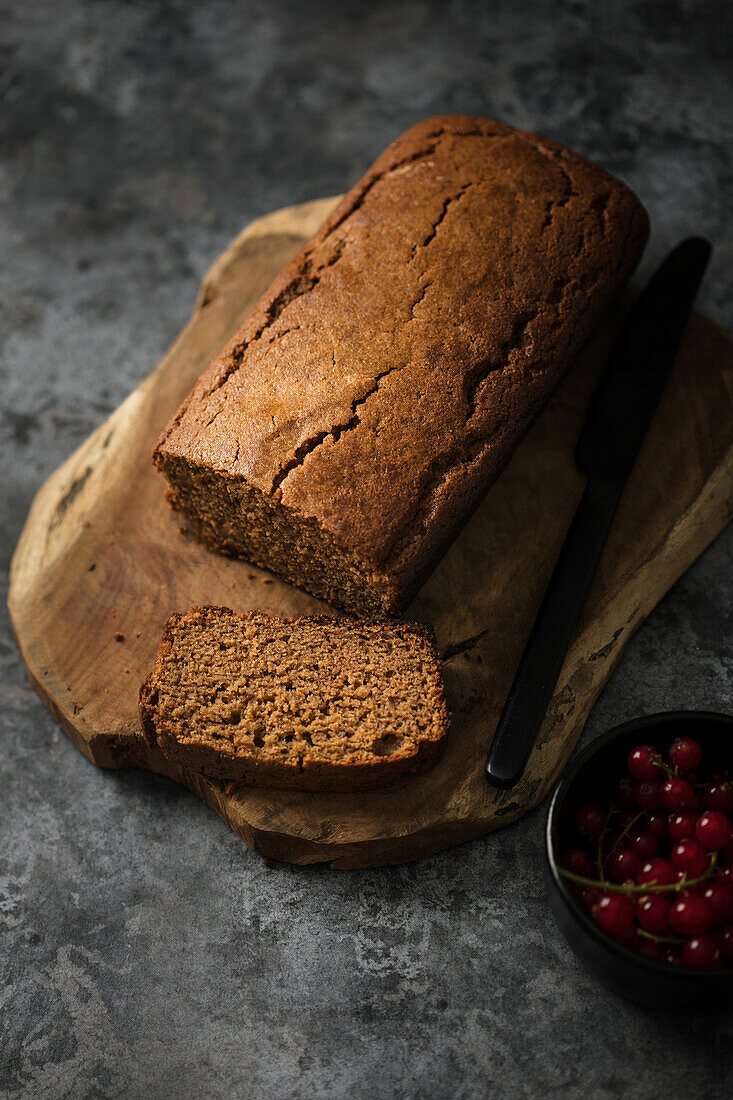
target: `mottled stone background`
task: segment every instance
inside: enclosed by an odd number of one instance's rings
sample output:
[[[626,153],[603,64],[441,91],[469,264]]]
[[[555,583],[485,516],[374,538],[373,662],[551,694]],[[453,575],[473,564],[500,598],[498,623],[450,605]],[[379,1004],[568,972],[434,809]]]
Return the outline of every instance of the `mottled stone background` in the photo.
[[[731,198],[733,115],[729,0],[418,2],[103,0],[0,0],[0,543],[2,583],[32,496],[47,476],[154,366],[187,317],[205,268],[247,221],[278,206],[342,191],[357,178],[386,143],[420,117],[443,111],[478,112],[542,131],[587,153],[629,181],[651,211],[654,232],[645,267],[688,231],[707,233],[717,248],[702,304],[733,331]],[[541,879],[544,807],[514,827],[418,864],[357,874],[279,866],[270,870],[188,792],[145,774],[99,772],[76,752],[29,689],[3,610],[0,638],[2,744],[0,890],[3,943],[1,1090],[8,1097],[526,1097],[721,1097],[732,1094],[733,1019],[667,1018],[617,1002],[576,966],[550,920]],[[634,639],[589,722],[586,738],[638,713],[679,706],[731,709],[733,538],[724,534],[678,584]]]

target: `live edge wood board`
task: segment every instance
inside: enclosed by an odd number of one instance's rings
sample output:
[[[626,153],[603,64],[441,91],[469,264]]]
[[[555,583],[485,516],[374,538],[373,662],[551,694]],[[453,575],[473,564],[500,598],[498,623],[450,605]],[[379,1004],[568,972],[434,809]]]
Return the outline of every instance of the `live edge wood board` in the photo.
[[[711,320],[694,315],[668,388],[624,497],[588,605],[524,778],[516,789],[502,794],[487,787],[483,771],[485,756],[526,637],[584,482],[573,462],[573,445],[619,314],[611,316],[576,363],[510,464],[405,615],[435,625],[454,722],[446,754],[434,771],[383,790],[351,795],[237,789],[168,763],[141,739],[137,707],[138,686],[152,665],[165,619],[174,611],[205,603],[291,615],[329,611],[328,607],[250,565],[214,555],[181,534],[149,455],[154,441],[194,381],[281,267],[315,231],[336,200],[325,199],[276,212],[255,222],[234,241],[205,278],[192,319],[160,365],[38,492],[12,563],[9,607],[28,673],[44,702],[80,751],[101,767],[136,766],[165,774],[203,799],[247,844],[266,857],[303,864],[324,861],[343,868],[396,863],[424,856],[507,824],[538,804],[558,776],[577,740],[590,710],[631,635],[666,591],[727,523],[733,510],[733,347]]]

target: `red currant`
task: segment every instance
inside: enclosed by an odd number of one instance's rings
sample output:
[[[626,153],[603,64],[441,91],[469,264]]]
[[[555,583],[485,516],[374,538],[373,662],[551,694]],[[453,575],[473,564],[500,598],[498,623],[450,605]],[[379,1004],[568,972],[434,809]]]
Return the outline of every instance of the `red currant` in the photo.
[[[686,941],[682,950],[682,966],[711,969],[719,965],[721,951],[713,937],[700,934]]]
[[[576,826],[580,832],[589,837],[594,837],[600,835],[606,826],[607,816],[605,812],[600,806],[589,804],[580,807],[575,816],[575,822]]]
[[[670,854],[670,860],[675,868],[686,873],[691,878],[699,878],[705,871],[708,859],[706,851],[697,840],[687,839],[678,843]]]
[[[733,924],[730,924],[720,930],[718,938],[721,950],[721,955],[724,961],[729,963],[733,963]]]
[[[733,811],[733,782],[727,780],[725,781],[711,784],[706,787],[704,794],[704,803],[706,808],[726,814]]]
[[[702,894],[703,899],[707,902],[712,912],[712,924],[721,924],[733,920],[733,890],[720,882],[713,882],[708,884]]]
[[[647,815],[646,824],[646,828],[648,832],[658,840],[666,838],[669,833],[669,819],[667,813],[663,811],[653,811]]]
[[[678,842],[695,836],[695,829],[696,819],[693,813],[686,811],[681,813],[673,814],[669,816],[669,834],[672,840]]]
[[[712,915],[709,904],[702,898],[694,894],[685,894],[674,902],[670,911],[669,922],[673,930],[680,935],[689,936],[697,936],[707,931],[711,923]]]
[[[625,777],[618,782],[616,793],[616,799],[620,806],[634,806],[634,784],[632,779]]]
[[[649,932],[660,935],[666,931],[669,924],[670,902],[663,896],[659,894],[650,894],[640,896],[637,905],[637,918],[642,927]]]
[[[645,862],[656,854],[658,847],[656,838],[649,831],[641,831],[629,835],[627,844],[630,850],[638,857],[641,862]]]
[[[662,802],[670,811],[678,811],[690,806],[694,798],[694,790],[688,781],[679,777],[671,777],[664,782],[661,791]]]
[[[635,796],[637,804],[646,810],[654,810],[662,806],[661,785],[657,779],[639,780],[635,786]]]
[[[719,812],[708,810],[698,820],[696,826],[696,836],[700,843],[709,850],[719,849],[725,846],[731,838],[733,828],[725,815]]]
[[[618,815],[618,824],[620,829],[623,830],[629,829],[639,816],[638,810],[634,809],[625,809]]]
[[[599,889],[580,884],[575,887],[575,894],[582,908],[588,912],[591,913],[602,895]]]
[[[729,840],[720,850],[720,855],[725,859],[729,861],[733,861],[733,836]]]
[[[628,849],[622,849],[613,853],[607,860],[607,868],[608,872],[613,879],[618,882],[624,882],[633,878],[640,866],[640,859],[634,852]]]
[[[663,961],[670,965],[677,966],[681,965],[682,959],[682,955],[681,946],[674,944],[665,945],[663,952]]]
[[[721,883],[733,889],[733,865],[728,865],[719,869],[716,876],[716,881]]]
[[[655,961],[664,961],[664,955],[660,944],[646,937],[638,936],[637,950],[640,955]]]
[[[660,857],[653,857],[642,866],[636,877],[637,884],[642,885],[672,885],[676,880],[675,870],[669,861]]]
[[[652,779],[659,770],[659,754],[653,746],[643,745],[635,748],[628,754],[627,761],[628,769],[631,775],[638,779]]]
[[[691,737],[681,737],[672,742],[669,751],[669,759],[671,764],[683,771],[690,771],[699,765],[702,755],[702,751],[698,742]]]
[[[599,927],[616,939],[625,939],[633,931],[634,911],[634,905],[628,897],[622,894],[604,894],[594,908],[593,913],[594,918]]]
[[[564,854],[562,858],[561,864],[563,868],[575,874],[585,877],[591,877],[593,866],[586,853],[579,849],[568,849]]]

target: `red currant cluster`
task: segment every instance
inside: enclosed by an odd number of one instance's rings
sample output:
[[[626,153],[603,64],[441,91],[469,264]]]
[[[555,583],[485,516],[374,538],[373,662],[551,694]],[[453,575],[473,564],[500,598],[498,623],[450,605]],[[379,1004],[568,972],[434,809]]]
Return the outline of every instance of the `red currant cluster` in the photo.
[[[630,751],[627,762],[630,775],[618,781],[615,800],[607,811],[594,803],[581,806],[574,815],[574,826],[583,839],[582,845],[566,849],[561,860],[561,873],[571,882],[580,903],[607,934],[645,956],[675,965],[710,968],[733,964],[733,826],[729,817],[733,812],[733,780],[718,772],[704,777],[699,770],[703,750],[692,737],[680,737],[671,744],[667,762],[656,748],[644,744]]]

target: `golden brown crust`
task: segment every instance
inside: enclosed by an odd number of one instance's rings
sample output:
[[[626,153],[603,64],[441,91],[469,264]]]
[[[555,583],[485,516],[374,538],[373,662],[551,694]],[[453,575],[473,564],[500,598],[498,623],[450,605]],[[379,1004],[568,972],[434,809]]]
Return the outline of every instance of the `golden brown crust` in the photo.
[[[344,607],[374,611],[366,589],[377,589],[376,604],[393,613],[411,597],[510,456],[599,315],[634,268],[648,232],[645,211],[629,190],[595,165],[550,140],[481,118],[445,116],[419,123],[391,145],[338,206],[311,243],[281,272],[232,340],[209,367],[158,442],[154,458],[169,479],[175,506],[187,513],[198,536],[215,549],[244,556],[337,603],[338,594],[275,559],[236,530],[222,531],[220,504],[208,515],[211,488],[185,493],[180,466],[218,478],[224,498],[239,484],[305,523],[314,521],[325,538],[363,565],[364,602],[347,593]]]
[[[202,616],[214,621],[234,617],[243,623],[261,620],[299,628],[308,625],[328,627],[335,623],[356,632],[363,628],[380,628],[373,620],[347,621],[324,616],[274,619],[259,612],[250,612],[238,616],[228,608],[196,607],[184,615],[176,614],[167,621],[154,667],[140,688],[139,702],[142,731],[151,747],[157,747],[168,758],[212,777],[258,787],[343,792],[374,789],[385,786],[401,776],[421,773],[435,764],[442,754],[450,721],[440,670],[440,660],[432,629],[422,624],[407,622],[391,622],[382,624],[392,638],[409,634],[416,635],[425,643],[424,657],[431,667],[423,670],[426,692],[436,699],[433,729],[419,740],[416,751],[396,752],[385,758],[367,760],[362,763],[322,761],[306,758],[297,763],[283,763],[241,755],[228,744],[195,744],[183,740],[158,712],[158,693],[177,633],[194,619]]]
[[[406,766],[401,761],[383,761],[359,765],[347,764],[314,765],[306,764],[301,770],[290,766],[229,759],[207,746],[183,746],[163,733],[157,737],[157,746],[169,759],[210,777],[260,788],[348,793],[382,788],[405,776],[422,774],[437,763],[444,751],[444,742],[425,742],[419,754]]]

